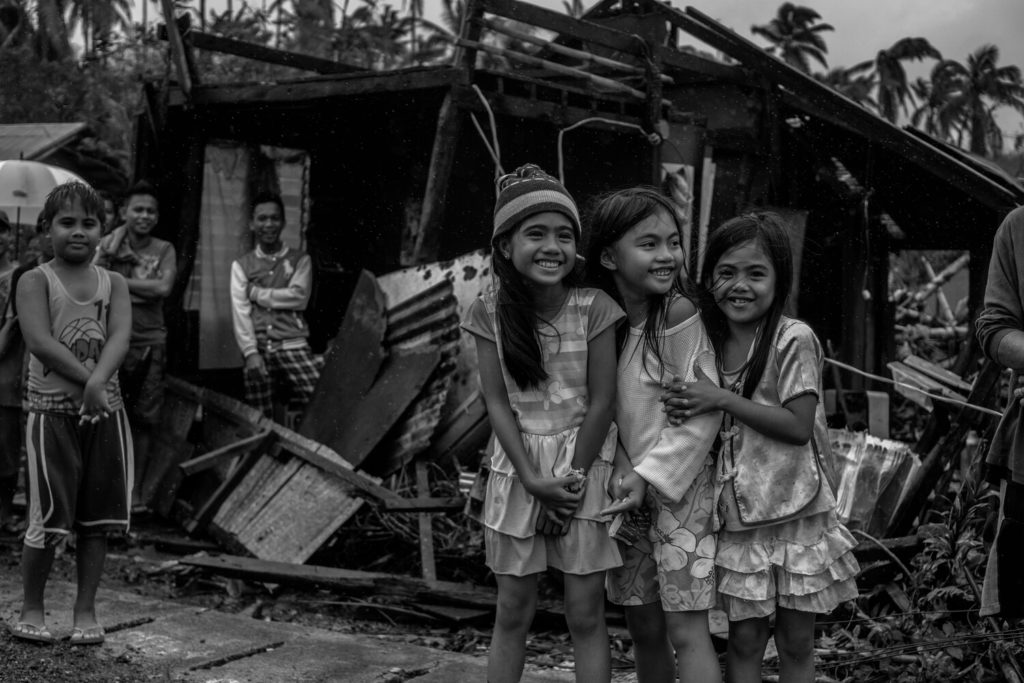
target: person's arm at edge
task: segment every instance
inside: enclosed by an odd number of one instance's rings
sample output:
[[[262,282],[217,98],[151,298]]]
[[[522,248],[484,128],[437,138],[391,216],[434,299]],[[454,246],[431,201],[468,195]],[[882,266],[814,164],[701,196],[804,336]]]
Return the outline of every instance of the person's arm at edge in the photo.
[[[19,326],[29,352],[37,357],[44,366],[73,382],[84,387],[90,376],[88,369],[74,356],[70,350],[53,337],[50,330],[49,307],[46,276],[37,270],[33,270],[26,273],[19,279],[16,298],[19,312]]]
[[[311,293],[312,269],[311,257],[306,253],[299,261],[287,287],[281,288],[267,288],[252,286],[249,293],[249,299],[261,307],[277,310],[305,310]]]
[[[244,272],[240,263],[236,260],[232,263],[230,278],[230,292],[232,307],[232,324],[236,342],[244,359],[257,353],[257,342],[251,315],[252,305],[246,294],[247,282]]]
[[[984,296],[984,307],[976,321],[977,337],[985,355],[1000,365],[1017,371],[1024,370],[1024,303],[1020,299],[1013,226],[1024,230],[1024,213],[1015,213],[1007,217],[995,236]]]

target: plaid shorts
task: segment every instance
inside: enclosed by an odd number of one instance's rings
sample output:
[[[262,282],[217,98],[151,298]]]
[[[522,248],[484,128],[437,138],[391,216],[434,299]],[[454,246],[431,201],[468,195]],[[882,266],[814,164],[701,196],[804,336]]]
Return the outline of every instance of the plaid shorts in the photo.
[[[133,450],[127,416],[123,408],[94,424],[79,425],[79,416],[30,411],[26,429],[28,517],[25,545],[34,548],[51,547],[73,530],[85,535],[127,531],[129,526],[130,492],[133,485]]]
[[[298,348],[280,349],[269,351],[259,351],[267,370],[266,376],[247,372],[243,373],[246,402],[259,410],[268,417],[272,416],[273,404],[275,400],[294,410],[303,410],[314,393],[323,363],[322,357],[314,355],[308,345]]]

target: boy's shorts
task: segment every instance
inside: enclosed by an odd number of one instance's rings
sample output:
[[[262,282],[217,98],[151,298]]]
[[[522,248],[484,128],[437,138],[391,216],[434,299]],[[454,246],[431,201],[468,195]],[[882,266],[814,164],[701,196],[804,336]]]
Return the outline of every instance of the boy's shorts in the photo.
[[[636,606],[660,602],[663,612],[699,611],[714,608],[717,599],[714,561],[717,537],[713,531],[712,504],[713,497],[712,474],[710,463],[678,503],[668,503],[650,487],[645,502],[653,523],[647,536],[631,546],[620,545],[624,566],[608,571],[607,594],[612,603],[627,606]]]
[[[82,535],[98,535],[110,532],[125,532],[129,529],[130,495],[134,479],[132,443],[127,417],[123,408],[94,424],[79,425],[79,416],[29,411],[26,434],[28,511],[28,527],[25,538],[25,546],[41,549],[54,546],[73,530]]]

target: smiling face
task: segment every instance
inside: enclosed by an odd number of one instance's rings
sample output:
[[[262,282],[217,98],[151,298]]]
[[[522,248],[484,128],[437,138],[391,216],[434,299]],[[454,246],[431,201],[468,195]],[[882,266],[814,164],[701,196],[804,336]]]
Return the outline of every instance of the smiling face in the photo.
[[[576,241],[573,225],[564,214],[557,212],[542,212],[526,218],[508,239],[502,239],[499,247],[515,268],[530,284],[544,288],[560,287],[563,279],[574,270],[576,259]]]
[[[713,294],[718,306],[734,329],[755,327],[768,312],[775,298],[776,282],[775,268],[759,243],[750,239],[725,252],[715,265],[713,272]]]
[[[279,251],[281,247],[280,235],[284,227],[284,217],[279,206],[276,202],[264,202],[256,205],[253,209],[250,225],[255,237],[256,242],[265,253],[273,253]]]
[[[601,265],[612,271],[617,288],[627,302],[631,300],[646,302],[647,297],[666,294],[674,284],[682,266],[684,257],[681,245],[681,239],[674,221],[665,211],[660,210],[633,226],[615,242],[603,250],[601,256]]]
[[[75,264],[86,263],[90,261],[102,235],[102,223],[100,217],[85,210],[79,201],[75,201],[59,209],[50,221],[49,232],[54,256],[68,263]]]
[[[148,237],[157,224],[159,215],[157,198],[147,194],[135,194],[130,197],[122,210],[122,216],[129,232],[136,237]]]

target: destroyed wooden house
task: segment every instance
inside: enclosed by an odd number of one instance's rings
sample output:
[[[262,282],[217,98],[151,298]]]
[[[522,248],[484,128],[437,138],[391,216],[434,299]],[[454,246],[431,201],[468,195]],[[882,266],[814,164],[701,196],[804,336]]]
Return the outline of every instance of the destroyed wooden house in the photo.
[[[179,279],[169,307],[172,373],[193,383],[173,389],[197,405],[202,392],[231,391],[240,362],[231,336],[226,284],[228,264],[246,240],[245,199],[266,186],[278,188],[286,200],[289,235],[314,255],[315,290],[308,314],[314,348],[329,355],[320,405],[313,404],[301,430],[310,440],[298,447],[273,424],[255,420],[200,466],[216,470],[242,457],[243,464],[212,480],[204,500],[183,501],[187,523],[206,525],[258,557],[301,562],[309,554],[291,547],[261,554],[259,539],[245,539],[228,499],[265,485],[272,501],[271,479],[288,480],[281,451],[334,473],[356,467],[370,473],[329,477],[346,495],[335,504],[349,511],[367,496],[407,509],[455,509],[458,501],[437,502],[420,468],[418,503],[396,502],[375,480],[420,454],[435,458],[458,448],[474,454],[488,434],[472,376],[472,357],[457,331],[458,317],[487,276],[487,254],[495,172],[531,161],[560,176],[582,205],[598,193],[640,183],[668,186],[687,219],[691,274],[699,273],[701,248],[714,225],[749,208],[773,208],[787,219],[797,252],[796,310],[851,365],[879,375],[895,359],[887,278],[889,253],[904,249],[958,249],[970,252],[970,319],[980,305],[992,235],[1005,211],[1024,201],[1024,188],[975,159],[915,132],[894,126],[691,8],[682,11],[652,0],[603,0],[580,19],[514,0],[472,0],[450,64],[379,72],[191,31],[172,21],[167,35],[176,79],[144,88],[146,108],[138,121],[136,174],[156,180],[161,192],[161,230],[179,249]],[[313,72],[307,77],[264,83],[206,83],[194,57],[195,50],[217,50]],[[312,549],[345,521],[336,519],[303,542]],[[288,496],[322,496],[329,484],[308,483]],[[175,461],[196,475],[195,460],[178,447]],[[242,517],[258,512],[254,504],[233,509]],[[387,414],[386,435],[372,424]],[[286,538],[289,525],[276,520],[274,528]],[[861,377],[851,377],[848,387],[865,388]],[[493,47],[511,38],[517,47]]]

